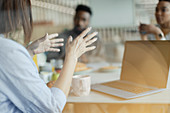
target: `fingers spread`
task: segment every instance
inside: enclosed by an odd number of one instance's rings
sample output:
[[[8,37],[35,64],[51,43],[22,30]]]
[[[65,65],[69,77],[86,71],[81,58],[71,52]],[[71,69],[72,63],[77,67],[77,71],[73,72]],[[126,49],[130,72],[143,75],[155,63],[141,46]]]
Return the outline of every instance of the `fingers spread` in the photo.
[[[59,35],[56,33],[54,34],[52,34],[48,35],[48,39],[51,39],[57,37]]]
[[[91,27],[89,27],[81,33],[76,39],[78,40],[79,38],[83,38],[85,35],[86,37],[86,35],[91,29]]]
[[[54,44],[58,42],[63,42],[65,40],[62,38],[58,38],[60,39],[54,39],[50,40],[51,44]]]
[[[97,42],[97,38],[93,38],[95,39],[89,40],[86,44],[86,46],[88,46],[95,42],[96,40]]]
[[[49,48],[48,51],[60,52],[60,49],[56,48]]]
[[[89,34],[86,38],[85,36],[85,41],[88,41],[92,39],[90,38],[92,38],[98,34],[98,32],[93,32],[95,33]]]
[[[90,46],[92,47],[87,47],[86,50],[86,52],[89,51],[93,50],[97,47],[95,46]]]
[[[56,44],[52,44],[51,47],[59,47],[65,45],[62,43],[58,43]]]

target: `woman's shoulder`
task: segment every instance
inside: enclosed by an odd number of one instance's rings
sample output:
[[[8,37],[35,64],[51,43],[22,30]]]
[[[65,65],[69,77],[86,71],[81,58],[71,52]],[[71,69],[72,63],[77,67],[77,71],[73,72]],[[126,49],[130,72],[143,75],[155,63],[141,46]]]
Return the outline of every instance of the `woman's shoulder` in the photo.
[[[17,50],[18,51],[27,52],[26,48],[20,44],[10,39],[5,38],[1,36],[0,37],[0,49],[1,53],[4,52],[5,53],[9,53],[9,52]]]

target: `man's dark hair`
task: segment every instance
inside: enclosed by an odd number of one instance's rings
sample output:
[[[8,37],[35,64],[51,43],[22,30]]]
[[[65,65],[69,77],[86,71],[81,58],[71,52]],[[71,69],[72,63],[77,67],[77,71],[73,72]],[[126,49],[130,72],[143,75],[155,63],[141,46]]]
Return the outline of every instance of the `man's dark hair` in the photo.
[[[164,1],[170,2],[170,0],[159,0],[159,2]]]
[[[78,5],[76,9],[76,13],[79,11],[85,11],[89,13],[91,16],[92,14],[91,8],[85,5]]]

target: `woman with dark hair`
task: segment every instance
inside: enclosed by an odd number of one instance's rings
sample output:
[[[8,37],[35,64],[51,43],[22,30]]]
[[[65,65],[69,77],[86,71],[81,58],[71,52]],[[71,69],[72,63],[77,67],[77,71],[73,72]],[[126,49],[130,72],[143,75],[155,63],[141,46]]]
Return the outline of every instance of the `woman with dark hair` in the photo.
[[[30,55],[50,50],[54,51],[58,51],[52,47],[56,47],[56,42],[60,42],[56,39],[52,40],[53,37],[56,37],[56,34],[48,35],[37,41],[33,43],[26,48],[20,44],[10,39],[7,39],[11,32],[15,32],[19,28],[23,28],[25,37],[24,40],[26,46],[29,43],[32,30],[32,25],[31,4],[30,0],[1,0],[0,3],[0,54],[0,113],[20,113],[24,112],[31,113],[47,113],[62,112],[63,109],[66,102],[66,98],[68,95],[72,79],[73,74],[77,60],[82,54],[88,51],[95,49],[95,46],[89,46],[97,40],[94,36],[98,34],[95,32],[86,36],[86,35],[92,28],[88,28],[84,31],[73,41],[71,35],[69,38],[66,45],[66,53],[64,65],[60,74],[60,76],[52,88],[48,88],[44,82],[40,79],[39,74],[35,65]]]
[[[170,0],[159,0],[159,1],[156,8],[155,13],[156,20],[158,25],[157,26],[149,24],[142,24],[139,26],[139,30],[141,35],[141,38],[144,40],[155,40],[153,39],[160,40],[170,40]]]

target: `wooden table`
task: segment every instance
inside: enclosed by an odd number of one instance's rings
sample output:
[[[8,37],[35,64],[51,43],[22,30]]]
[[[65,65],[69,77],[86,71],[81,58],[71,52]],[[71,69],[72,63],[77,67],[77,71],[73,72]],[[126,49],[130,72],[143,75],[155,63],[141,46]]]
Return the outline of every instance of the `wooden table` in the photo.
[[[63,112],[64,113],[170,113],[170,106],[169,108],[170,100],[170,89],[165,89],[167,90],[154,94],[153,94],[146,96],[128,100],[122,99],[115,96],[113,96],[94,91],[91,91],[90,95],[89,96],[81,97],[77,97],[71,94],[72,95],[69,95],[67,102],[67,104]],[[98,72],[92,72],[87,74],[91,76],[91,82],[92,84],[105,82],[109,81],[118,80],[120,77],[120,71],[122,70],[115,70],[117,71],[104,73]],[[90,66],[99,67],[107,64],[104,63],[101,63],[97,64],[89,64]],[[118,64],[113,64],[116,65]]]

